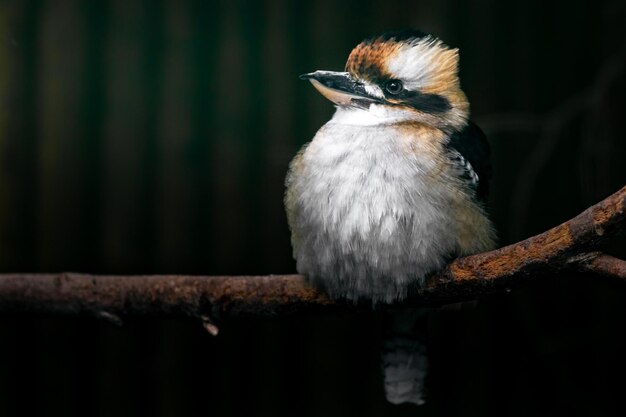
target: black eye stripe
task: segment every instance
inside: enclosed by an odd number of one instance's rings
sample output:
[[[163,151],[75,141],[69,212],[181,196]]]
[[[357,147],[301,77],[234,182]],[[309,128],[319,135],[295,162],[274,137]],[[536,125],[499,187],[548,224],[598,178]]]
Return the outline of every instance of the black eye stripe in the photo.
[[[403,103],[423,112],[434,114],[444,113],[452,108],[448,100],[443,96],[435,94],[426,94],[418,92],[408,92],[409,94],[402,98]]]
[[[385,88],[385,96],[390,99],[392,99],[400,105],[406,105],[414,108],[420,111],[433,114],[444,113],[452,108],[448,100],[443,96],[436,94],[422,93],[418,91],[413,91],[402,89],[398,94],[389,94]]]
[[[436,94],[422,93],[418,91],[406,90],[401,80],[387,78],[379,80],[378,84],[384,93],[386,98],[391,99],[398,105],[404,105],[412,107],[420,111],[433,114],[444,113],[452,108],[448,100],[443,96]],[[397,90],[392,88],[390,92],[389,88],[392,83],[398,83]]]

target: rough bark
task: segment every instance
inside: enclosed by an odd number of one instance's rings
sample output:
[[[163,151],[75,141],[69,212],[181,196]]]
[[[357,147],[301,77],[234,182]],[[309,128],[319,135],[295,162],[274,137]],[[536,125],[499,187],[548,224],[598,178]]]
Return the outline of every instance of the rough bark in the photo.
[[[241,276],[103,276],[68,273],[53,274],[0,274],[0,312],[9,313],[64,314],[88,314],[117,323],[126,315],[155,315],[195,317],[202,320],[206,328],[212,333],[218,332],[210,318],[247,315],[260,316],[353,308],[340,301],[331,300],[324,294],[310,287],[301,275]],[[412,296],[408,303],[433,305],[472,299],[483,293],[508,289],[528,281],[533,277],[562,272],[590,272],[626,280],[626,262],[598,252],[591,252],[601,241],[623,229],[626,222],[626,186],[619,191],[570,220],[545,232],[522,241],[493,251],[457,259],[429,280],[427,285]]]

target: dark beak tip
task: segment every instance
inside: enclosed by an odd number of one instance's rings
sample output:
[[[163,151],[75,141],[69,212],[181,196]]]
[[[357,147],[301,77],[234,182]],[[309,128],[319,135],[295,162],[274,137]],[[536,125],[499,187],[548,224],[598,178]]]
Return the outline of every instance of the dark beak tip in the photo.
[[[301,80],[308,80],[312,78],[313,78],[313,73],[305,73],[307,74],[302,74],[297,77]]]

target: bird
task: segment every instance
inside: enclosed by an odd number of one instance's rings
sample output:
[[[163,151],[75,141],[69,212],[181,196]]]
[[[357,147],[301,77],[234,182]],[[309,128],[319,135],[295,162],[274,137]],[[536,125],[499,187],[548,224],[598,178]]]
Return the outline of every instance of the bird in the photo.
[[[285,182],[286,189],[284,200],[296,268],[313,285],[333,298],[385,306],[397,305],[424,286],[429,276],[441,269],[454,258],[490,250],[496,246],[496,233],[488,214],[486,202],[491,171],[489,144],[480,128],[469,119],[469,103],[459,81],[459,50],[448,46],[436,36],[414,29],[385,32],[365,39],[352,49],[343,72],[319,70],[299,76],[336,106],[333,116],[297,154],[290,163]],[[389,335],[384,344],[383,367],[387,399],[393,403],[424,404],[424,382],[428,364],[422,337],[414,328],[424,317],[423,310],[407,309],[392,315]]]

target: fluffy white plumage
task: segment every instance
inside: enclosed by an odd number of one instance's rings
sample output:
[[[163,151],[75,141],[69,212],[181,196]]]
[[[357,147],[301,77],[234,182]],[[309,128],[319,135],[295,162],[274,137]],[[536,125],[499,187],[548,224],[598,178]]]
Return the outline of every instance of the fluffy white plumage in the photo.
[[[471,249],[459,245],[459,229],[470,227],[490,229],[489,222],[459,182],[454,179],[440,145],[431,140],[407,137],[407,132],[385,118],[362,117],[363,110],[339,108],[333,118],[319,130],[314,139],[294,161],[287,179],[288,192],[286,200],[293,236],[292,240],[298,271],[328,291],[331,296],[355,300],[362,299],[388,303],[405,298],[411,284],[422,284],[426,275],[444,266],[450,255],[483,250],[492,243],[489,239],[477,240]],[[356,124],[366,120],[379,120],[376,124]],[[462,210],[474,210],[475,214],[469,216]],[[476,221],[485,223],[473,225],[464,223]]]

